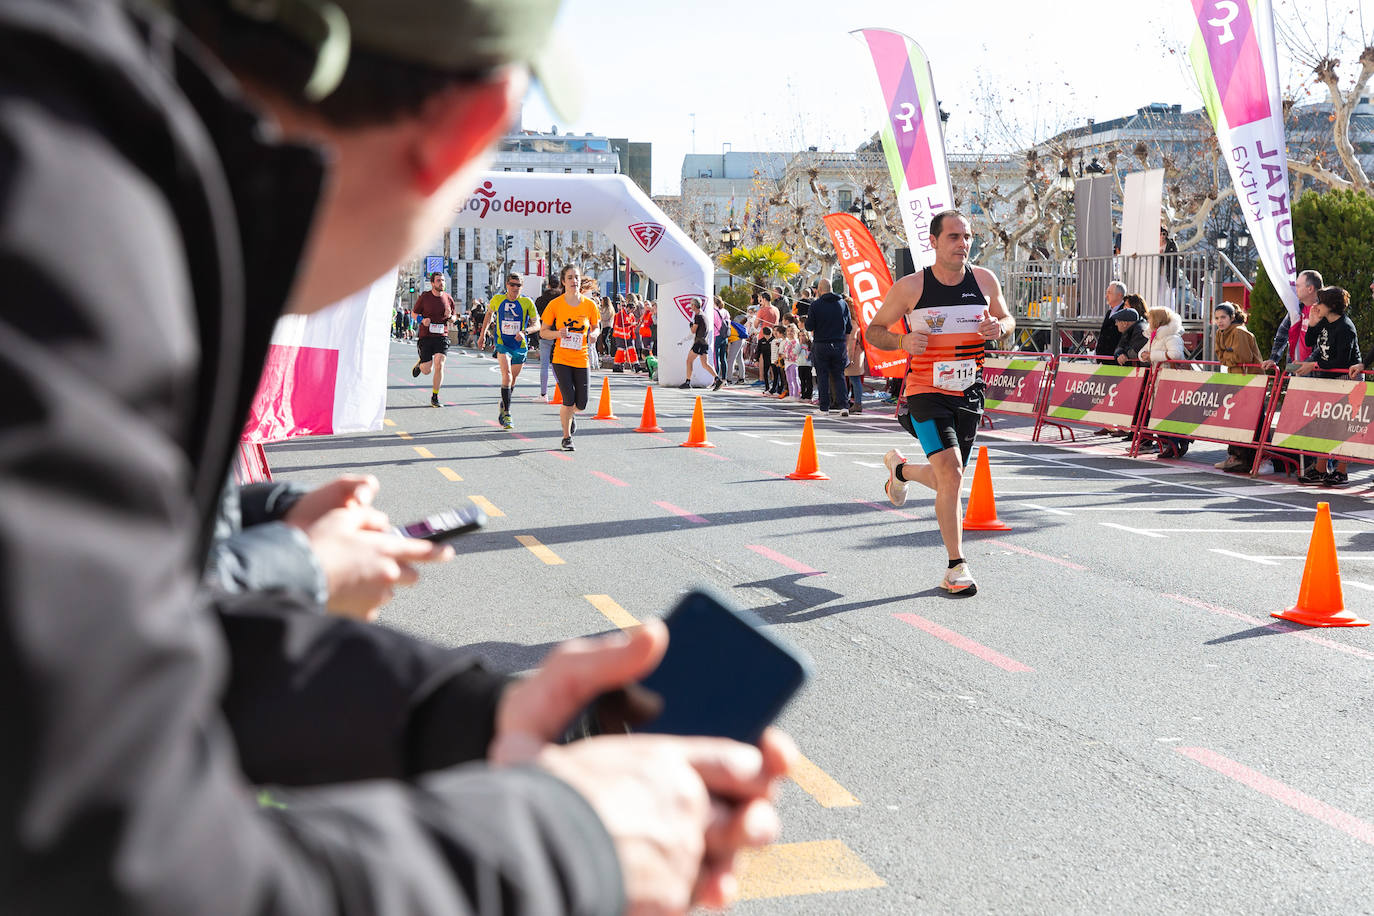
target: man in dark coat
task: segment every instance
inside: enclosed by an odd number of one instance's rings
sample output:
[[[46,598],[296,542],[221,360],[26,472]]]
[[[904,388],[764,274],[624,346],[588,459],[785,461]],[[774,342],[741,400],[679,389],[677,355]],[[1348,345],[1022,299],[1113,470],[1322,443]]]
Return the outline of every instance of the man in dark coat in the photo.
[[[231,77],[169,18],[106,0],[6,0],[0,18],[0,280],[11,295],[60,303],[63,322],[37,321],[17,309],[0,316],[0,372],[11,395],[0,426],[0,599],[7,637],[0,641],[1,749],[0,912],[146,912],[605,913],[682,901],[721,902],[722,885],[711,881],[739,843],[710,840],[698,862],[646,881],[634,853],[618,785],[635,784],[675,835],[702,844],[708,796],[761,800],[777,761],[718,784],[701,776],[739,746],[637,736],[551,745],[587,699],[651,668],[663,647],[663,632],[653,627],[617,643],[558,649],[540,674],[514,687],[465,656],[377,627],[324,616],[296,592],[213,598],[198,586],[230,457],[284,301],[310,311],[363,286],[428,231],[397,218],[388,233],[357,210],[358,149],[330,124],[277,111],[289,133],[319,136],[353,171],[326,192],[321,151],[280,141],[243,101]],[[309,49],[298,90],[312,100],[328,92],[344,68],[395,52],[458,56],[462,72],[422,104],[408,206],[465,183],[471,159],[499,135],[524,88],[523,47],[542,47],[553,9],[493,0],[426,4],[423,26],[446,40],[417,43],[398,5],[338,0],[354,28],[351,46],[337,20],[310,20],[318,4],[224,5],[186,0],[182,15],[248,16],[220,36],[248,51]],[[295,784],[284,805],[259,806],[249,780]],[[73,271],[63,253],[89,251],[97,260]],[[452,767],[486,758],[505,767]],[[375,207],[402,201],[365,192]],[[431,80],[440,59],[419,63]]]
[[[819,413],[826,414],[833,408],[844,408],[843,400],[839,405],[832,405],[832,395],[844,398],[847,389],[843,371],[848,364],[846,340],[852,329],[850,306],[844,299],[833,292],[829,280],[822,279],[817,283],[818,295],[809,308],[805,324],[806,329],[812,333],[813,342],[811,356],[817,383]]]

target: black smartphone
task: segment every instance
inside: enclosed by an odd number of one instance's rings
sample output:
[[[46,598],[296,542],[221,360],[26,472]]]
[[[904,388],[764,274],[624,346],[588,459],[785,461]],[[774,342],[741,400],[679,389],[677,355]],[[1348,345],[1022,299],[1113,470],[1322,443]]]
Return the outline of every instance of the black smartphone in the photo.
[[[433,542],[443,542],[479,529],[487,523],[487,516],[480,509],[473,507],[462,507],[443,511],[403,526],[398,526],[393,529],[395,533],[403,537],[429,540]]]
[[[725,737],[753,745],[810,677],[812,664],[804,653],[773,635],[754,614],[729,607],[707,592],[693,591],[664,619],[669,631],[669,646],[658,668],[638,684],[602,698],[597,712],[603,728],[676,735]]]

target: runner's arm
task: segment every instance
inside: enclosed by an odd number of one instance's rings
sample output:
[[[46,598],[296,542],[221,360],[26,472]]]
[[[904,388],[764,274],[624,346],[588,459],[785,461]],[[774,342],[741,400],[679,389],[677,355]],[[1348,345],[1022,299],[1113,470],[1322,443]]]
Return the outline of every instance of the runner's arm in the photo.
[[[994,273],[984,268],[973,268],[980,289],[989,302],[987,312],[991,319],[980,325],[980,330],[988,341],[998,340],[1011,333],[1015,328],[1015,318],[1008,312],[999,281]],[[996,322],[996,328],[991,327]]]
[[[870,322],[867,332],[869,342],[879,350],[903,350],[914,355],[923,352],[930,330],[923,324],[909,333],[892,332],[891,327],[908,314],[919,300],[923,290],[923,273],[917,273],[901,279],[890,288],[882,306]]]

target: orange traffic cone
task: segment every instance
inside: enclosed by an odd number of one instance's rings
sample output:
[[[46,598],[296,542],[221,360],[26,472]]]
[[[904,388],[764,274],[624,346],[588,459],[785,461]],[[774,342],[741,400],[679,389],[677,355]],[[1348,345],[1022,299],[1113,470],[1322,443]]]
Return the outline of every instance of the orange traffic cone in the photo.
[[[657,424],[652,387],[647,387],[640,426],[634,431],[642,433],[659,433],[664,431]]]
[[[594,420],[615,420],[620,419],[612,413],[611,400],[608,377],[603,377],[603,384],[597,413],[593,417]]]
[[[1365,626],[1370,624],[1344,608],[1344,604],[1329,506],[1328,502],[1319,502],[1296,605],[1270,616],[1314,627]]]
[[[814,435],[813,421],[811,415],[806,415],[802,437],[800,445],[796,469],[793,473],[787,475],[788,479],[801,480],[826,480],[831,479],[819,470],[817,450]]]
[[[988,455],[986,446],[980,446],[975,472],[973,486],[967,505],[965,517],[963,521],[963,530],[992,531],[1004,531],[1011,530],[1011,526],[1001,522],[997,515]]]
[[[714,448],[715,445],[707,441],[701,395],[697,397],[687,441],[679,445],[683,447],[702,448]]]
[[[562,397],[556,380],[551,399],[547,402],[549,405],[562,406]]]

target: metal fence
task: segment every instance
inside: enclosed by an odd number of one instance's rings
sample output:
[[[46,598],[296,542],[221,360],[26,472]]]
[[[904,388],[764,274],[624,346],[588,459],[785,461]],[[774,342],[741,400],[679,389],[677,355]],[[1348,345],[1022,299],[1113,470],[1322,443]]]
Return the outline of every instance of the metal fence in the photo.
[[[1182,316],[1188,358],[1203,359],[1211,357],[1211,335],[1207,332],[1214,303],[1222,301],[1222,285],[1230,269],[1216,255],[1203,253],[1173,253],[1092,258],[1036,259],[1008,262],[1003,269],[1004,296],[1017,321],[1015,349],[1068,354],[1091,352],[1106,310],[1105,297],[1108,284],[1116,279],[1144,299],[1148,307],[1166,305]]]

